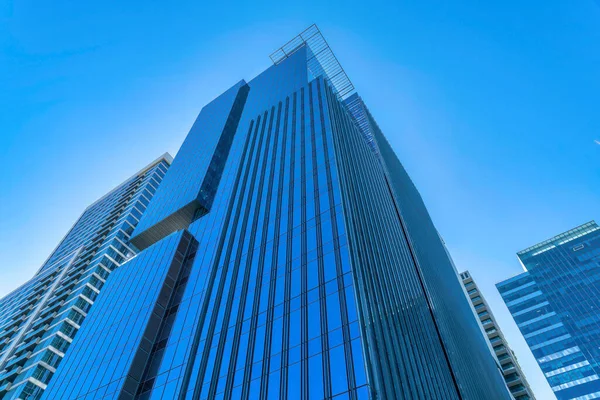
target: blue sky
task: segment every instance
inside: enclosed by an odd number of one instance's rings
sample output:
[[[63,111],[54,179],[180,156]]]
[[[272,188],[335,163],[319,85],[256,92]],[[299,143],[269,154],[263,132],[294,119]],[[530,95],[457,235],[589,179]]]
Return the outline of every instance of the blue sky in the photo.
[[[4,168],[0,180],[0,296],[30,278],[86,206],[165,151],[175,154],[201,107],[241,78],[251,78],[269,66],[268,54],[313,22],[317,23],[417,185],[460,270],[469,269],[484,292],[540,399],[552,398],[552,394],[493,285],[521,270],[514,253],[553,235],[600,216],[600,146],[593,141],[600,138],[600,5],[591,0],[425,2],[421,1],[367,2],[317,1],[257,3],[213,2],[85,2],[8,0],[0,4],[0,148]]]

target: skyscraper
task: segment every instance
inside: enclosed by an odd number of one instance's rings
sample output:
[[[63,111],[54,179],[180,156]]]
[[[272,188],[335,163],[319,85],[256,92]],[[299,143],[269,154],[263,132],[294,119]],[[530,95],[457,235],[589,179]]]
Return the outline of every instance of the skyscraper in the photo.
[[[469,271],[465,271],[460,274],[464,286],[487,338],[490,345],[501,367],[505,381],[511,393],[516,400],[534,400],[535,398],[514,353],[508,344],[491,310],[479,288],[473,279]]]
[[[243,79],[207,105],[201,111],[165,177],[129,240],[141,251],[112,274],[42,398],[49,399],[259,399],[510,399],[509,393],[469,305],[456,272],[419,195],[396,156],[316,26],[312,26],[272,55],[273,65],[248,83]]]
[[[171,162],[171,156],[166,153],[87,208],[33,278],[0,300],[0,399],[38,399],[47,386],[111,272],[136,253],[136,249],[129,244],[129,238],[163,178]]]
[[[600,227],[592,221],[519,252],[518,257],[524,268],[524,272],[497,284],[498,289],[525,339],[558,399],[569,399],[584,400],[600,398],[600,266]]]

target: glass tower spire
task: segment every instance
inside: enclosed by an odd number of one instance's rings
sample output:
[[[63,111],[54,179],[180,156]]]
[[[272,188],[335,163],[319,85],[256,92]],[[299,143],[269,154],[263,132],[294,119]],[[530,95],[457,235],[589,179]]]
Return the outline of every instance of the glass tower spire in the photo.
[[[141,252],[113,273],[44,394],[45,399],[471,399],[510,399],[509,393],[463,291],[458,275],[414,185],[369,113],[369,132],[357,124],[363,116],[349,110],[346,100],[354,93],[352,84],[315,25],[272,54],[273,65],[252,80],[238,82],[206,106],[201,111],[158,190],[129,239]]]

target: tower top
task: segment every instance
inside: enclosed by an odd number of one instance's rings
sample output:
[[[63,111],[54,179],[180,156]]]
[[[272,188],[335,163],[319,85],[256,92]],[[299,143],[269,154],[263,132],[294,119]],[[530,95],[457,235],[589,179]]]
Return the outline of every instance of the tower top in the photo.
[[[350,96],[354,92],[355,88],[341,65],[317,26],[313,24],[271,54],[270,57],[273,63],[277,65],[294,53],[303,46],[307,46],[308,56],[307,62],[309,71],[314,77],[323,76],[329,81],[335,90],[339,97],[343,100]]]

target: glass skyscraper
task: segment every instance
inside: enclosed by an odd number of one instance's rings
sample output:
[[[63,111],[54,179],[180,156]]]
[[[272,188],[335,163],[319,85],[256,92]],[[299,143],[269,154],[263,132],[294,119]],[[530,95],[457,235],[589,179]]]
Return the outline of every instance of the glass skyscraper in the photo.
[[[600,398],[600,227],[592,221],[528,248],[517,254],[526,271],[496,285],[558,399],[586,400]]]
[[[495,355],[501,367],[505,381],[511,393],[516,400],[535,400],[533,393],[517,360],[517,357],[509,346],[486,300],[469,271],[465,271],[460,274],[464,286],[482,327],[488,339],[491,349]]]
[[[320,33],[314,25],[271,55],[273,65],[250,81],[241,80],[203,108],[129,241],[141,252],[112,273],[44,394],[43,399],[402,399],[511,399],[508,391],[465,296],[458,275],[414,185]]]
[[[165,154],[87,208],[33,278],[0,300],[0,399],[38,399],[47,386],[89,312],[111,272],[135,254],[137,250],[129,244],[129,238],[163,178],[171,162],[171,155]]]

